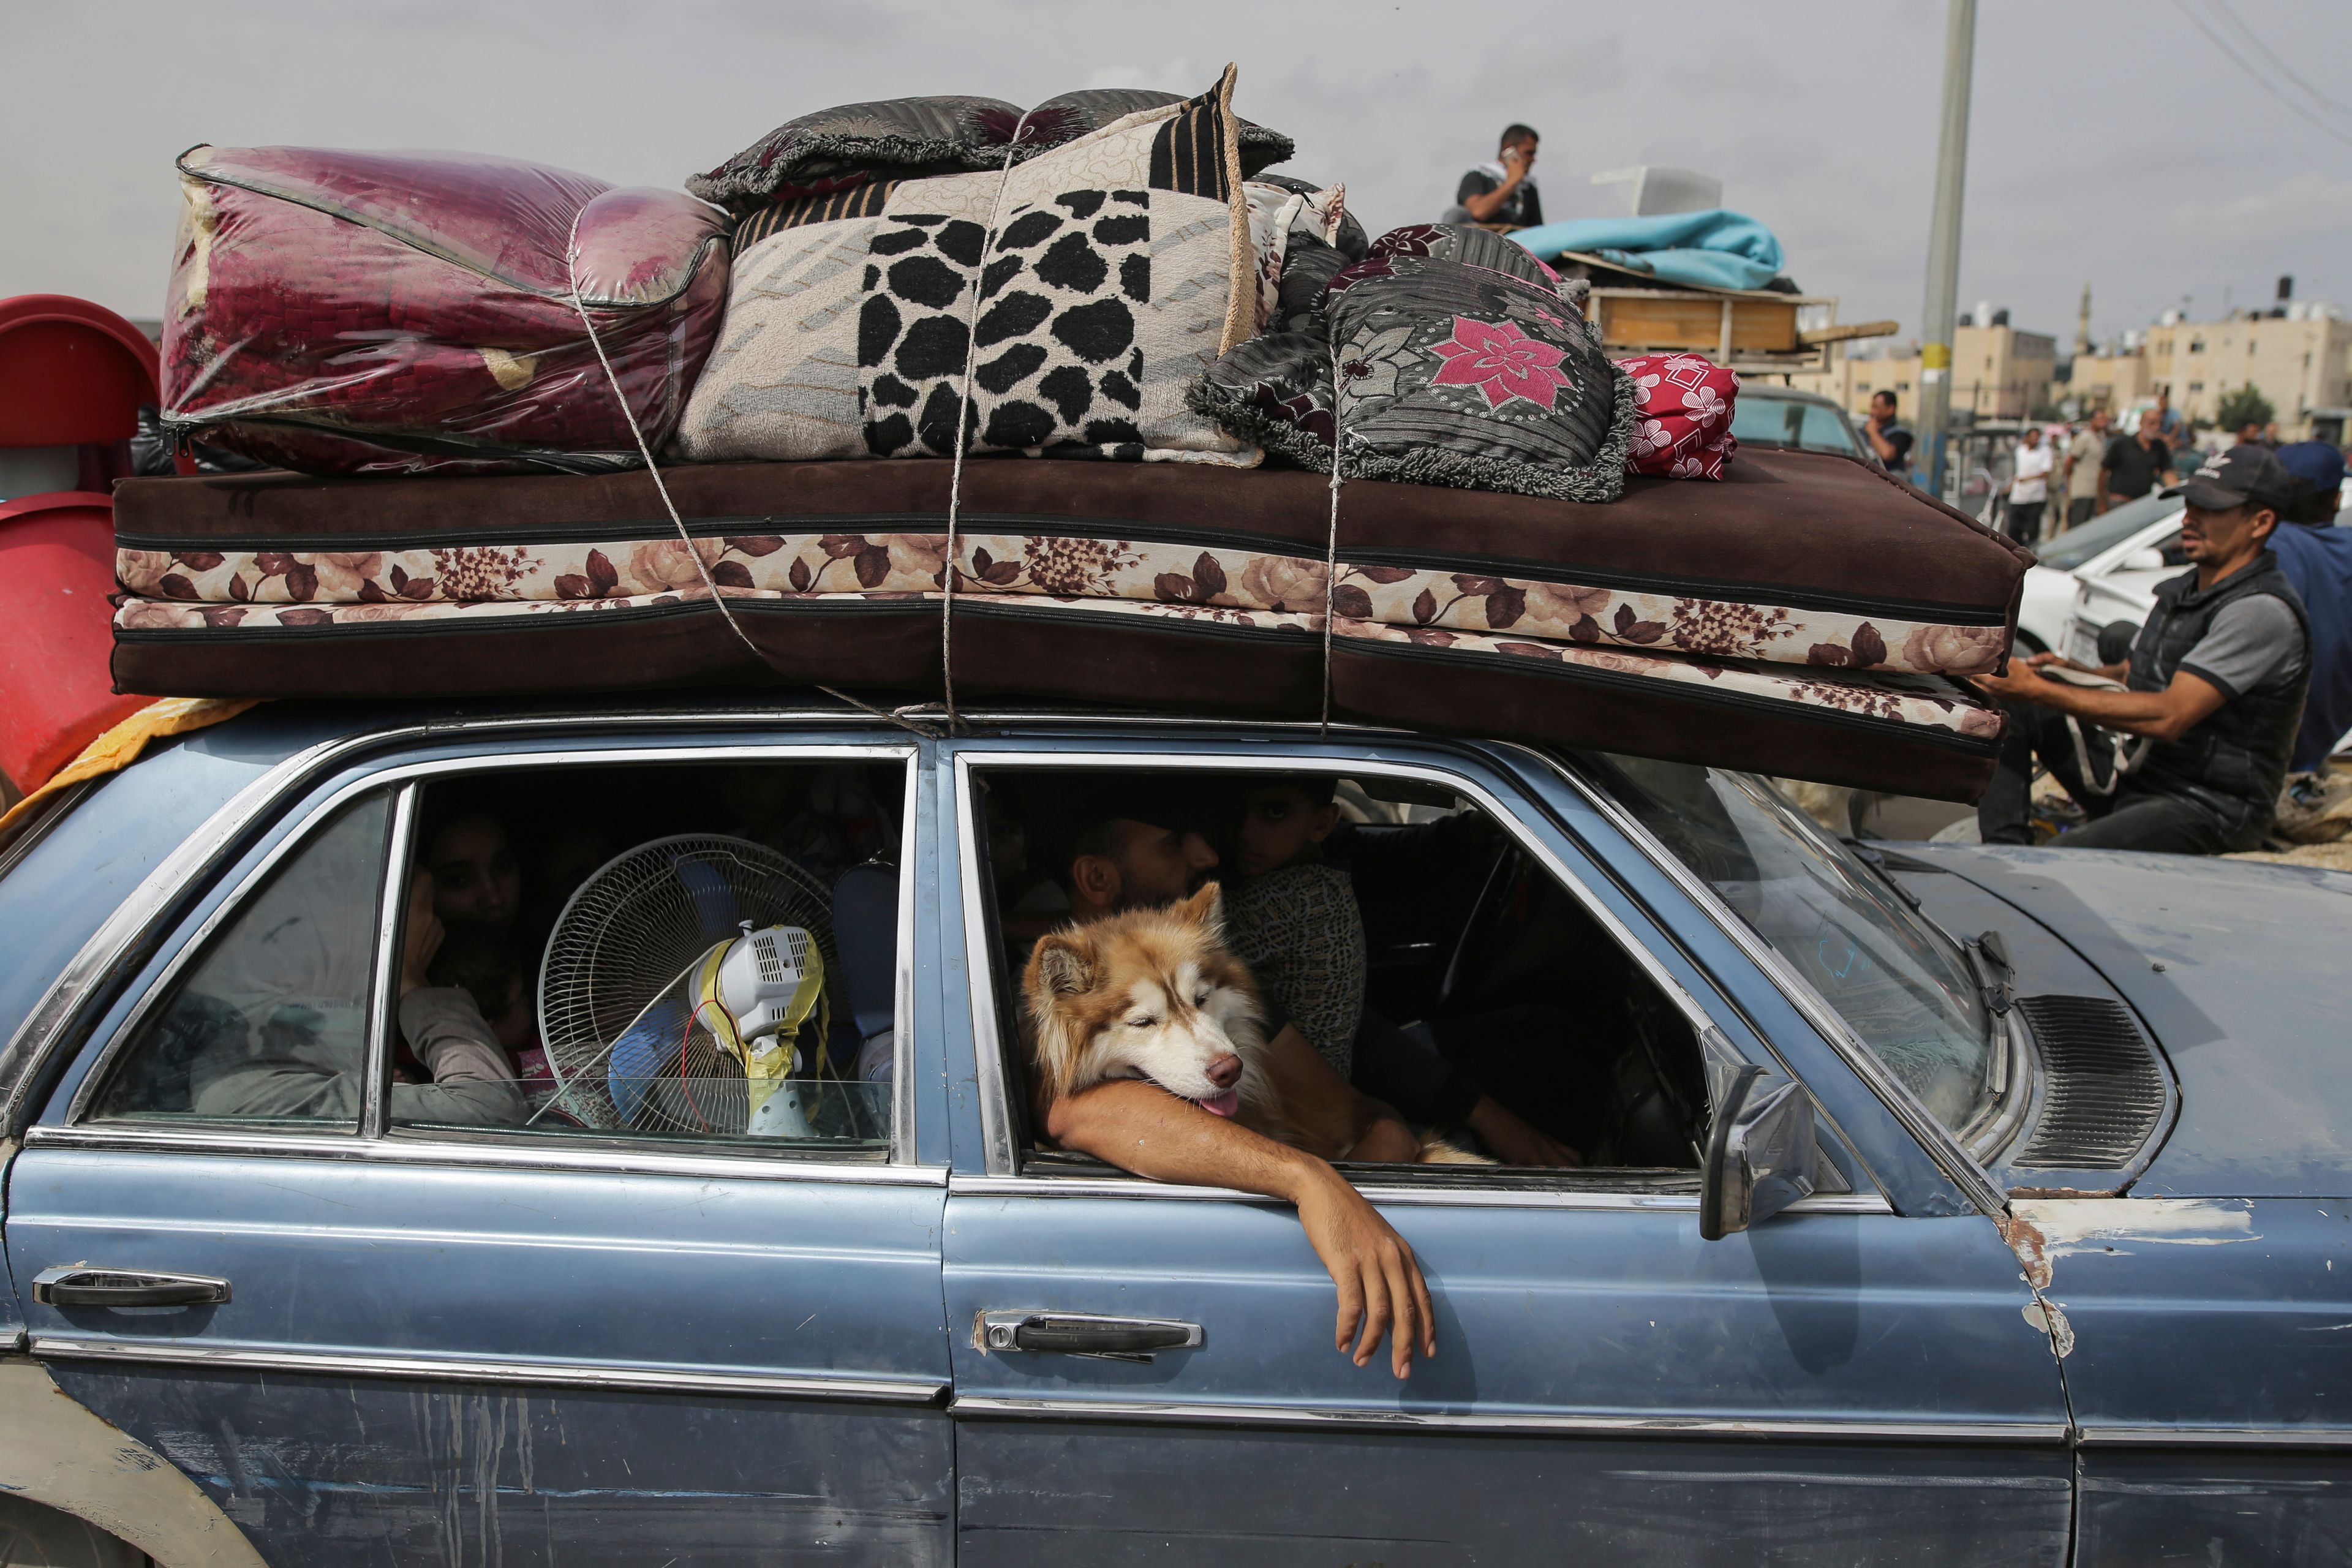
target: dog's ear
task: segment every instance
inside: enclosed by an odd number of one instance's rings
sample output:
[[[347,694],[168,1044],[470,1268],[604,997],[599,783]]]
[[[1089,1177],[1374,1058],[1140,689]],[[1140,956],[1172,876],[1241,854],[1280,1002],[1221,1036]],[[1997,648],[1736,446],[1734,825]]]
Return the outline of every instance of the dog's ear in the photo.
[[[1221,883],[1213,880],[1206,883],[1196,892],[1175,906],[1172,912],[1181,919],[1198,927],[1211,942],[1223,942],[1224,937],[1224,921]]]
[[[1028,984],[1029,989],[1067,995],[1082,994],[1093,985],[1094,945],[1082,928],[1070,928],[1047,934],[1038,942],[1029,964]]]

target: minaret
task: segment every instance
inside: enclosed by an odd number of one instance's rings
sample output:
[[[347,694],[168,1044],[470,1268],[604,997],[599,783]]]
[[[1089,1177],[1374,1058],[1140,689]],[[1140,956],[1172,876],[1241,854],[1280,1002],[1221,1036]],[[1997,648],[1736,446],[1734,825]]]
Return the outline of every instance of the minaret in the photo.
[[[2074,351],[2077,355],[2087,356],[2093,353],[2090,332],[2092,300],[2091,284],[2086,281],[2082,296],[2078,316],[2077,330],[2074,340]]]

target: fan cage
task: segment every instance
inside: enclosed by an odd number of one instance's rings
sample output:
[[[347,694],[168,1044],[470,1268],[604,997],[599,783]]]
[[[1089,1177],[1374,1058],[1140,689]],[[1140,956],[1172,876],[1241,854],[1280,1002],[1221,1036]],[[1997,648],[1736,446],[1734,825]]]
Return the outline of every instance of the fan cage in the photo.
[[[654,840],[625,851],[592,874],[566,903],[550,936],[542,963],[539,1002],[541,1040],[558,1086],[548,1108],[593,1129],[700,1138],[751,1136],[751,1088],[741,1065],[705,1025],[706,1008],[688,1021],[696,966],[714,943],[740,934],[740,921],[801,928],[810,934],[824,967],[824,993],[831,1016],[846,1019],[849,1012],[830,921],[829,899],[820,881],[780,853],[750,840],[714,835],[681,835]],[[887,1096],[827,1073],[807,1100],[814,1137],[869,1140],[887,1135]],[[800,1031],[801,1082],[808,1081],[821,1047],[819,1011]],[[613,1048],[642,1016],[646,1022],[620,1063]]]

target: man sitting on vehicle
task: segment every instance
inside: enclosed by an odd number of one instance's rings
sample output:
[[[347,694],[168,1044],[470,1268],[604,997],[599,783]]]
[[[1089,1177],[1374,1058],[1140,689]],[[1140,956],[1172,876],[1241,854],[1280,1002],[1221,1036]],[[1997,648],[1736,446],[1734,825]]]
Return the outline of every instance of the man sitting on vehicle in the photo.
[[[1366,1365],[1393,1322],[1392,1369],[1403,1378],[1415,1353],[1433,1354],[1434,1340],[1427,1291],[1411,1248],[1360,1194],[1326,1161],[1263,1136],[1141,1079],[1117,1079],[1034,1107],[1039,1126],[1055,1142],[1154,1180],[1241,1188],[1289,1202],[1339,1290],[1339,1345]],[[1054,802],[1064,838],[1048,861],[1068,899],[1070,919],[1086,924],[1128,910],[1172,902],[1197,889],[1219,861],[1180,789],[1139,780],[1131,785]],[[1419,1142],[1400,1120],[1354,1090],[1288,1021],[1274,1018],[1266,1062],[1293,1110],[1313,1115],[1313,1107],[1354,1117],[1358,1136],[1350,1158],[1373,1162],[1413,1160]]]
[[[2037,753],[2094,821],[2058,838],[2060,846],[2213,854],[2253,848],[2268,829],[2300,721],[2313,660],[2305,609],[2267,544],[2294,486],[2276,456],[2260,447],[2235,447],[2207,461],[2178,492],[2186,498],[2180,546],[2195,569],[2158,586],[2155,610],[2133,644],[2128,661],[2092,672],[2126,689],[2096,689],[2043,676],[2048,668],[2082,668],[2046,652],[2011,664],[2006,675],[1972,677],[1980,688],[2003,700],[2011,721],[2001,763],[1978,813],[1986,843],[2031,843],[2027,822],[2032,760]],[[2147,739],[2146,746],[2126,749],[2095,727]]]
[[[1496,160],[1477,165],[1465,174],[1458,186],[1455,204],[1442,221],[1475,223],[1504,229],[1536,226],[1544,223],[1539,195],[1532,173],[1538,144],[1538,135],[1528,126],[1515,123],[1503,131]]]

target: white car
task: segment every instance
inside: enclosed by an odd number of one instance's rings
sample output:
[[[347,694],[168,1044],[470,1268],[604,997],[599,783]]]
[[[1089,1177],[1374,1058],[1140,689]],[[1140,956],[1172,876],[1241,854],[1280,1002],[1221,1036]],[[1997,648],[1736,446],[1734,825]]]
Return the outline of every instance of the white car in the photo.
[[[2163,503],[2169,509],[2162,517],[2133,531],[2127,539],[2101,551],[2071,574],[2077,584],[2060,642],[2051,645],[2078,663],[2097,665],[2097,636],[2103,627],[2121,620],[2138,626],[2153,609],[2155,588],[2189,564],[2179,552],[2179,500]],[[2335,526],[2352,526],[2352,506],[2338,511]]]
[[[2018,641],[2026,652],[2070,651],[2069,636],[2078,600],[2091,584],[2115,583],[2124,593],[2136,595],[2137,611],[2120,611],[2106,618],[2145,618],[2155,584],[2178,568],[2161,552],[2177,545],[2182,500],[2153,494],[2122,504],[2061,534],[2038,550],[2039,563],[2027,572],[2020,610]]]

